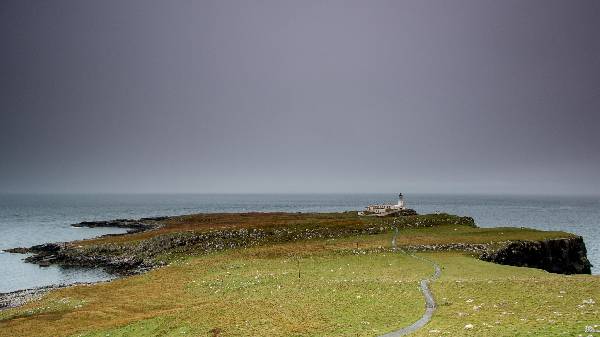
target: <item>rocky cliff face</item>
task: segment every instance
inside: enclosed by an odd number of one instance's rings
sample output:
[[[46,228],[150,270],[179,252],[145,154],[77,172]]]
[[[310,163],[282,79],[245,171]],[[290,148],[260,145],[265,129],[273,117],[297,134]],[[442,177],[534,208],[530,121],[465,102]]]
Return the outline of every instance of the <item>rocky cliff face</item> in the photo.
[[[587,251],[582,237],[572,237],[574,238],[552,239],[541,241],[521,241],[511,242],[498,250],[491,252],[484,253],[480,258],[486,261],[507,265],[537,268],[545,270],[552,273],[569,274],[591,274],[591,264],[587,258]]]
[[[33,253],[23,261],[37,264],[41,266],[58,265],[69,267],[79,267],[102,268],[112,273],[123,275],[128,275],[143,272],[166,263],[156,259],[161,255],[193,251],[199,253],[208,253],[228,249],[253,246],[268,243],[276,243],[289,242],[319,238],[338,238],[356,235],[368,235],[386,233],[392,229],[389,225],[385,226],[368,225],[368,226],[357,225],[356,227],[328,228],[329,227],[303,228],[285,227],[260,229],[256,228],[245,229],[215,230],[204,232],[181,232],[165,234],[140,241],[121,244],[113,243],[84,246],[77,246],[67,243],[49,243],[26,248],[19,248],[7,249],[6,252],[17,253]]]

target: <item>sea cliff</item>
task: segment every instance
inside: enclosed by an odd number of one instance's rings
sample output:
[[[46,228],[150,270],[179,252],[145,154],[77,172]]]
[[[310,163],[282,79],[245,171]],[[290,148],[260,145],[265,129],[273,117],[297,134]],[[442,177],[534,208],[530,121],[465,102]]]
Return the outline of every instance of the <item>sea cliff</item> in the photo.
[[[450,226],[469,229],[469,235],[486,233],[490,237],[489,229],[478,229],[473,218],[444,214],[412,215],[380,219],[356,217],[354,212],[345,213],[323,214],[250,213],[233,215],[207,214],[178,217],[143,218],[138,220],[121,219],[109,221],[83,222],[72,226],[131,228],[127,234],[109,235],[97,240],[86,240],[79,242],[49,243],[26,248],[14,248],[6,251],[16,253],[33,253],[24,260],[44,266],[55,264],[67,267],[98,267],[119,275],[137,274],[167,263],[172,254],[204,254],[222,250],[267,244],[316,239],[332,239],[352,236],[382,234],[396,228],[407,230],[417,230],[421,228],[446,228]],[[520,240],[523,233],[530,233],[524,229],[513,229],[521,236],[514,236],[517,241],[503,235],[508,230],[504,229],[497,236],[470,242],[458,233],[449,232],[443,235],[443,241],[435,240],[409,240],[403,245],[405,249],[420,251],[435,251],[458,250],[474,254],[482,260],[501,264],[537,268],[554,273],[569,274],[590,274],[591,265],[587,258],[585,245],[582,238],[567,233],[530,231],[536,235],[528,235],[526,240]],[[194,226],[190,230],[188,221],[220,223],[229,217],[239,217],[227,225]],[[271,223],[274,219],[286,217],[286,221],[277,220],[277,224]],[[253,222],[253,226],[247,226],[243,222]],[[135,236],[145,233],[142,239]],[[122,237],[116,242],[112,237]]]
[[[591,264],[588,259],[586,247],[582,237],[578,236],[569,238],[541,240],[542,241],[521,241],[511,242],[497,250],[490,252],[485,252],[480,258],[483,260],[500,264],[542,269],[552,273],[569,274],[591,274]]]

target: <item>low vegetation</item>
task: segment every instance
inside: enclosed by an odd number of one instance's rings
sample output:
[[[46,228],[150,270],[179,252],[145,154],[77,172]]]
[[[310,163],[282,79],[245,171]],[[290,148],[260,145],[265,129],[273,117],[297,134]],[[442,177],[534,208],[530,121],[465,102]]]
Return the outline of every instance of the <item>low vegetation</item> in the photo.
[[[483,229],[474,227],[472,219],[446,215],[415,216],[399,218],[362,218],[351,212],[339,214],[204,214],[170,219],[161,229],[123,236],[114,236],[72,243],[77,249],[136,249],[158,245],[151,258],[162,263],[163,267],[106,283],[60,289],[22,307],[0,311],[0,336],[333,336],[377,336],[410,324],[419,318],[424,310],[423,298],[418,287],[420,281],[433,273],[432,264],[406,254],[420,247],[465,244],[499,245],[510,240],[537,240],[572,237],[568,233],[509,228]],[[596,301],[600,300],[600,277],[587,275],[571,276],[559,275],[533,269],[498,265],[478,260],[472,251],[456,249],[437,251],[426,250],[416,254],[437,262],[443,269],[441,278],[431,286],[440,306],[429,324],[417,332],[417,336],[457,336],[572,335],[585,334],[585,329],[600,323]],[[212,240],[240,231],[247,234],[238,246],[224,244],[218,249],[207,249],[205,243],[160,246],[172,238],[211,235]],[[397,240],[400,250],[392,250],[391,241],[395,227],[400,228]]]
[[[498,265],[477,260],[459,253],[427,253],[422,255],[443,266],[442,277],[431,286],[440,304],[432,322],[413,336],[583,336],[600,336],[600,332],[593,335],[592,330],[600,330],[600,300],[600,277],[587,275],[562,275],[550,273],[536,269]]]

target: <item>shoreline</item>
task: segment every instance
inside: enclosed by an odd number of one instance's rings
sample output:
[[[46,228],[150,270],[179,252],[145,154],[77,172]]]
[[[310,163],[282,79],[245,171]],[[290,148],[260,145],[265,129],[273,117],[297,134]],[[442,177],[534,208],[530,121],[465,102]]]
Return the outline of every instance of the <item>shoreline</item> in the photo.
[[[73,241],[49,243],[45,243],[28,247],[19,247],[4,249],[3,252],[18,254],[33,254],[23,259],[24,262],[37,264],[42,267],[46,267],[52,265],[58,265],[67,267],[102,268],[110,274],[124,276],[122,275],[136,274],[129,269],[126,261],[119,261],[113,264],[102,261],[97,261],[97,263],[80,261],[71,261],[74,263],[65,263],[55,256],[55,254],[72,246],[74,242],[82,242],[99,239],[113,237],[120,237],[155,230],[163,226],[162,222],[171,217],[159,216],[161,217],[154,217],[140,218],[139,220],[129,219],[119,219],[104,221],[85,221],[71,225],[72,227],[79,228],[83,227],[94,228],[102,227],[111,228],[128,228],[127,232],[123,233],[106,234],[94,237]]]
[[[200,245],[205,252],[210,252],[233,248],[246,247],[266,243],[284,242],[317,238],[330,238],[366,234],[379,234],[393,228],[390,224],[385,226],[351,227],[336,230],[326,227],[309,229],[305,231],[287,227],[266,230],[261,228],[226,228],[204,232],[178,231],[156,236],[146,240],[141,240],[139,245],[134,246],[110,244],[88,245],[78,245],[74,243],[83,243],[104,238],[122,238],[146,232],[156,231],[166,226],[166,221],[180,219],[194,215],[181,215],[181,216],[142,218],[138,220],[120,219],[105,221],[87,221],[70,225],[74,227],[100,227],[131,228],[126,233],[108,234],[93,238],[68,242],[46,243],[29,247],[18,247],[3,250],[8,253],[31,254],[22,261],[43,266],[57,265],[65,267],[101,268],[110,274],[118,276],[127,276],[142,273],[165,264],[164,262],[155,260],[157,256],[170,250]],[[420,227],[434,227],[440,220],[444,223],[476,227],[473,218],[442,214],[420,216],[427,220],[413,226]],[[309,215],[314,214],[321,215],[334,214],[345,215],[357,213],[348,211],[336,213],[292,213],[278,212],[220,213],[202,213],[197,215],[209,216],[232,215],[255,216],[279,214]],[[411,218],[411,216],[402,216],[399,218]],[[409,223],[407,228],[414,225]]]
[[[89,286],[113,281],[120,277],[116,277],[108,280],[102,280],[91,282],[77,282],[65,284],[58,284],[21,289],[9,292],[0,293],[0,312],[7,309],[16,308],[33,301],[40,299],[46,294],[53,290],[79,286]]]
[[[138,220],[122,219],[106,221],[82,222],[71,226],[76,227],[102,227],[131,228],[126,233],[108,234],[79,241],[43,244],[25,248],[21,247],[3,250],[10,253],[29,253],[34,254],[24,259],[24,263],[33,263],[41,266],[56,265],[68,267],[101,268],[116,277],[112,279],[89,282],[79,282],[22,289],[0,294],[0,310],[19,306],[41,297],[51,290],[80,285],[89,285],[111,281],[125,276],[139,274],[167,264],[167,262],[159,260],[158,256],[176,251],[185,254],[186,250],[192,248],[207,253],[234,248],[241,248],[270,243],[278,243],[317,238],[326,239],[358,235],[381,234],[396,228],[432,227],[441,223],[467,226],[477,228],[472,218],[443,214],[399,217],[390,225],[337,229],[333,231],[327,227],[298,230],[292,227],[264,228],[230,228],[196,232],[176,231],[156,234],[131,245],[104,243],[92,245],[75,245],[74,243],[100,239],[121,238],[146,232],[155,231],[167,226],[167,220],[183,220],[186,216],[143,218]],[[477,244],[460,243],[431,245],[408,245],[404,247],[416,251],[444,251],[455,250],[467,252],[482,260],[490,262],[543,269],[550,272],[566,274],[590,274],[590,265],[586,253],[585,245],[581,237],[569,234],[571,236],[540,240],[495,242],[495,245],[481,243]],[[276,213],[238,213],[237,215],[254,217]],[[346,216],[352,212],[338,213]],[[326,213],[305,213],[321,215]],[[220,216],[217,212],[211,216]],[[207,217],[212,214],[200,214]]]
[[[0,292],[0,311],[18,307],[42,297],[47,293],[53,290],[83,285],[91,285],[109,282],[122,277],[134,274],[122,274],[115,271],[108,270],[103,266],[91,266],[91,268],[101,268],[114,277],[110,279],[86,282],[61,283],[15,290],[7,292]],[[106,221],[85,221],[69,225],[75,228],[89,227],[88,228],[106,227],[115,228],[128,228],[129,230],[123,233],[112,233],[83,239],[78,241],[92,240],[107,237],[113,237],[124,236],[160,228],[161,225],[156,222],[165,220],[170,217],[160,216],[158,217],[148,217],[137,220],[127,219],[118,219]],[[44,251],[53,250],[57,247],[65,246],[72,242],[59,242],[57,243],[45,243],[28,247],[19,247],[4,249],[2,252],[13,254],[34,254],[22,259],[23,263],[31,263],[36,264],[40,267],[46,267],[55,264],[65,267],[66,266],[51,261],[37,260],[35,256]],[[68,267],[77,268],[90,268],[90,266],[76,265],[68,266]]]

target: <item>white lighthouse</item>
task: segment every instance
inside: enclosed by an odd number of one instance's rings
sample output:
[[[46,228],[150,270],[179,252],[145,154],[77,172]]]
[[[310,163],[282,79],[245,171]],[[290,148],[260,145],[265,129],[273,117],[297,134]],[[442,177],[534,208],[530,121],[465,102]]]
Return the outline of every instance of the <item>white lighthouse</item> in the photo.
[[[358,214],[360,216],[405,216],[418,215],[414,210],[405,208],[404,198],[402,192],[398,196],[398,200],[397,204],[390,204],[392,203],[384,204],[373,204],[366,207],[364,211],[359,211]]]
[[[398,206],[397,204],[398,209],[402,209],[401,210],[405,209],[403,194],[401,192],[399,195]]]

